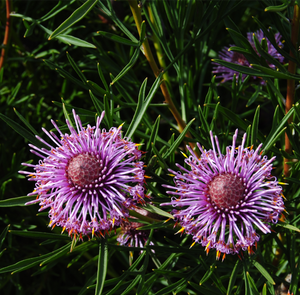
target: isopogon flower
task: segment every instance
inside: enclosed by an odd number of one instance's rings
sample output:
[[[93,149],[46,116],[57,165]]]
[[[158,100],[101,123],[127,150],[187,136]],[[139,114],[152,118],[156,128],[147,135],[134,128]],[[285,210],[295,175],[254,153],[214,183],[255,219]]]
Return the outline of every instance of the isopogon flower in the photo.
[[[136,222],[124,221],[121,224],[121,232],[117,239],[121,246],[134,247],[139,247],[143,248],[149,237],[150,230],[138,230],[138,228],[144,226],[144,224]],[[152,241],[150,241],[149,245],[153,245]]]
[[[219,56],[222,60],[243,66],[250,67],[250,63],[242,53],[229,50],[229,47],[225,47],[219,52]],[[217,74],[215,78],[222,78],[222,83],[228,81],[232,81],[234,74],[239,75],[239,72],[226,67],[217,63],[213,63],[214,65],[212,73]],[[255,34],[260,43],[265,38],[267,42],[268,54],[270,55],[281,63],[283,64],[284,58],[264,35],[263,31],[260,28]],[[253,39],[253,35],[252,31],[247,33],[247,38],[252,47],[257,53],[260,56],[255,47]],[[278,46],[281,47],[283,46],[280,40],[282,38],[280,33],[275,33],[274,37]],[[267,61],[270,68],[275,69],[275,65]],[[242,74],[242,80],[246,79],[247,74]],[[264,85],[265,81],[260,78],[260,84]],[[254,80],[260,77],[252,76]],[[230,45],[231,47],[236,45]]]
[[[190,171],[179,164],[175,165],[182,171],[169,171],[174,174],[175,186],[165,185],[169,190],[168,194],[174,195],[170,202],[161,205],[172,205],[178,209],[174,209],[172,213],[182,227],[179,232],[185,232],[193,236],[194,244],[198,243],[205,247],[207,252],[212,248],[217,249],[217,260],[223,252],[223,260],[226,254],[235,254],[247,250],[252,253],[252,246],[261,238],[255,230],[259,230],[264,234],[270,233],[270,227],[269,222],[276,224],[284,208],[282,189],[275,177],[271,175],[272,165],[275,157],[269,159],[260,152],[262,145],[261,143],[256,150],[245,147],[246,134],[244,134],[241,145],[236,146],[238,131],[237,129],[233,137],[232,146],[227,146],[225,155],[221,154],[218,138],[210,132],[213,150],[203,150],[199,143],[197,145],[202,154],[199,159],[191,149],[187,147],[191,154],[184,162],[190,167]]]
[[[50,149],[40,148],[30,144],[31,152],[42,158],[37,165],[25,163],[21,164],[33,168],[35,172],[20,171],[20,173],[29,175],[31,181],[36,181],[36,189],[29,195],[37,195],[37,199],[26,204],[39,203],[40,207],[39,211],[49,208],[50,226],[59,226],[68,231],[69,235],[79,236],[91,234],[103,235],[103,233],[110,231],[112,227],[120,225],[123,218],[128,217],[128,209],[138,203],[144,204],[144,190],[143,186],[144,176],[143,164],[140,160],[142,154],[137,145],[126,138],[122,138],[121,130],[122,125],[118,128],[113,127],[108,131],[99,127],[104,116],[104,112],[97,119],[96,126],[83,127],[80,119],[73,109],[76,130],[67,119],[66,122],[71,134],[63,134],[54,121],[52,123],[59,134],[60,138],[56,136],[53,132],[42,129],[54,144],[51,145],[38,136],[35,136]]]
[[[120,244],[121,246],[134,247],[144,247],[149,237],[150,231],[151,230],[141,230],[137,229],[139,228],[145,225],[145,224],[137,222],[125,220],[121,222],[121,232],[118,237],[117,240]],[[140,214],[144,216],[148,216],[153,218],[155,219],[159,217],[155,215],[142,208],[135,208],[134,210]],[[153,245],[155,244],[151,241],[150,240],[149,245]],[[133,219],[135,217],[129,216]]]

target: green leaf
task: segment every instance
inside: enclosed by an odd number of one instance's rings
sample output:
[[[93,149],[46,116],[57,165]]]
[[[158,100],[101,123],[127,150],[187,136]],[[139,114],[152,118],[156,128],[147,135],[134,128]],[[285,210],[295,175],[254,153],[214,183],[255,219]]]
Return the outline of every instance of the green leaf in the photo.
[[[170,292],[174,291],[181,285],[186,282],[185,278],[183,278],[181,279],[176,281],[175,283],[171,284],[168,286],[155,293],[155,295],[159,295],[170,294]]]
[[[136,285],[140,280],[141,279],[141,275],[140,274],[138,275],[131,281],[130,285],[126,288],[124,292],[121,293],[121,295],[125,295],[129,293]]]
[[[214,271],[216,267],[215,264],[212,265],[208,268],[210,269],[206,271],[206,272],[201,279],[199,283],[199,285],[202,285],[210,278]]]
[[[107,92],[109,91],[109,88],[107,83],[105,79],[99,63],[97,63],[97,68],[99,76]]]
[[[63,97],[62,99],[62,106],[64,115],[66,120],[68,120],[68,121],[72,127],[76,130],[76,128],[74,128],[72,121],[70,118],[70,117],[64,103]]]
[[[0,118],[5,122],[13,129],[23,137],[29,141],[34,145],[38,147],[43,147],[42,143],[30,132],[20,125],[13,120],[0,113]]]
[[[140,49],[138,48],[137,47],[129,62],[120,72],[114,79],[111,83],[111,85],[112,85],[128,72],[133,66],[136,62],[138,58],[140,53]]]
[[[248,66],[243,66],[225,61],[220,59],[212,59],[212,61],[222,65],[233,70],[237,72],[242,73],[253,76],[264,77],[272,78],[273,77],[273,72],[275,72],[277,72],[272,70],[270,71],[274,71],[270,73],[265,73],[261,71],[261,68],[258,69],[260,70],[255,70],[255,69],[257,65],[253,65],[253,68],[247,67]],[[264,68],[265,70],[265,67],[261,67]]]
[[[272,77],[280,79],[287,79],[300,80],[300,76],[299,75],[295,75],[288,73],[284,73],[259,65],[255,64],[251,64],[252,68],[261,71],[261,72],[262,73],[257,76],[266,77]],[[264,73],[266,74],[261,74]]]
[[[290,224],[279,224],[277,225],[294,231],[299,232],[300,232],[300,229],[295,226],[294,226]]]
[[[228,48],[228,51],[238,52],[241,53],[246,54],[250,54],[252,53],[248,50],[247,49],[236,46],[231,46],[233,47]]]
[[[23,260],[11,265],[4,267],[0,269],[0,273],[13,272],[15,272],[27,269],[32,267],[36,265],[40,262],[47,258],[52,256],[59,252],[63,249],[71,246],[71,242],[66,245],[52,252],[36,257],[30,258]]]
[[[40,263],[40,266],[42,266],[50,263],[51,262],[55,261],[59,259],[63,256],[64,256],[69,252],[71,252],[72,244],[72,243],[74,240],[73,238],[73,241],[71,243],[71,248],[69,244],[69,243],[65,246],[59,249],[61,250],[57,252],[44,260]]]
[[[117,284],[110,290],[109,291],[109,292],[105,294],[108,295],[119,294],[115,292],[122,286],[120,285],[124,284],[124,282],[127,277],[131,271],[135,270],[146,254],[146,251],[143,251],[138,257],[132,264],[127,271],[122,274],[119,278],[119,280]],[[143,294],[142,292],[141,294]]]
[[[251,288],[251,293],[255,295],[259,295],[259,293],[255,284],[255,283],[251,277],[248,271],[246,274],[246,276],[249,284],[250,290]]]
[[[101,96],[105,96],[103,95],[108,94],[108,92],[106,91],[101,87],[97,84],[89,80],[86,81],[86,82],[89,88],[97,94]]]
[[[16,235],[25,237],[29,238],[40,239],[46,239],[63,240],[70,240],[70,237],[67,235],[50,233],[42,232],[31,231],[15,230],[9,230],[9,233]]]
[[[251,132],[251,140],[250,145],[253,146],[251,145],[255,146],[256,144],[256,142],[258,131],[259,118],[260,112],[260,106],[258,106],[255,113],[252,125]]]
[[[45,21],[51,18],[67,7],[69,6],[77,0],[72,0],[65,3],[65,1],[59,1],[58,4],[49,11],[43,16],[40,19],[41,23],[43,21]]]
[[[97,33],[113,41],[114,42],[116,42],[133,47],[137,47],[139,46],[139,42],[134,42],[132,41],[119,36],[105,31],[98,31]]]
[[[8,229],[10,226],[9,224],[2,232],[0,236],[0,250],[2,247],[2,245],[4,241],[8,231]],[[1,258],[1,254],[0,256]]]
[[[66,20],[56,29],[55,29],[49,37],[48,39],[50,40],[56,37],[61,34],[73,25],[84,17],[94,6],[98,1],[99,0],[87,0],[84,4],[73,12],[70,17]]]
[[[264,143],[264,145],[263,150],[265,154],[269,148],[271,148],[278,138],[284,131],[286,127],[284,129],[284,127],[287,122],[289,118],[293,113],[294,111],[294,107],[292,107],[289,111],[283,118],[279,124],[278,123],[277,128],[274,128],[273,132],[269,134]],[[295,104],[298,105],[298,104],[299,103]]]
[[[78,38],[70,35],[66,35],[62,34],[61,35],[57,37],[57,39],[64,43],[69,45],[73,45],[81,47],[90,48],[95,48],[97,47],[93,44]]]
[[[257,85],[256,87],[256,91],[252,94],[247,103],[246,107],[248,107],[254,103],[259,95],[259,94],[261,90],[261,85]]]
[[[234,123],[235,126],[241,129],[245,130],[248,128],[248,124],[243,120],[235,113],[230,110],[219,105],[219,111],[227,117],[230,121]],[[211,108],[215,109],[216,105],[216,104],[209,103],[204,105],[207,106]]]
[[[64,34],[59,34],[61,35],[57,36],[57,39],[66,44],[71,45],[71,44],[76,46],[83,47],[92,48],[96,48],[96,46],[86,41],[73,36],[68,35]],[[51,34],[53,32],[40,24],[37,25],[44,30],[47,34]]]
[[[52,62],[49,60],[43,60],[46,64],[48,66],[52,69],[56,70],[63,78],[67,78],[68,79],[79,86],[84,88],[88,90],[88,87],[82,82],[74,77],[65,70]]]
[[[194,122],[195,118],[189,122],[181,133],[175,141],[169,148],[166,152],[163,157],[163,159],[167,159],[167,157],[168,157],[177,149],[180,144],[184,139],[185,135],[187,132],[192,123]]]
[[[125,137],[131,138],[133,135],[135,131],[140,124],[150,103],[160,84],[162,74],[161,72],[154,82],[146,98],[144,99],[147,80],[147,78],[146,78],[141,86],[139,94],[137,107],[132,120],[127,130]]]
[[[146,210],[152,213],[157,214],[161,216],[165,216],[163,217],[174,219],[173,215],[172,215],[157,207],[148,203],[146,203],[146,205],[144,207]]]
[[[67,51],[66,53],[67,57],[71,65],[80,78],[83,82],[84,83],[86,83],[87,78],[86,80],[86,78],[80,69],[77,65],[77,64],[73,59]]]
[[[268,63],[275,65],[277,69],[284,73],[288,73],[287,69],[276,59],[268,53],[267,43],[266,42],[266,38],[264,38],[263,37],[262,42],[267,44],[263,45],[267,48],[263,48],[262,44],[259,41],[255,34],[253,32],[253,38],[255,46],[258,52],[261,56],[264,59],[268,61],[270,62]],[[269,65],[264,61],[265,66]]]
[[[288,8],[289,4],[283,3],[281,5],[273,6],[269,6],[265,8],[266,13],[267,11],[274,12],[282,11]]]
[[[98,295],[102,294],[103,287],[105,282],[107,269],[108,259],[108,249],[106,239],[102,239],[100,240],[99,249],[98,263],[97,274],[97,281],[96,286],[95,295]]]
[[[102,2],[103,1],[98,1],[98,5],[101,10],[105,13],[105,17],[109,18],[113,21],[114,21],[117,26],[119,26],[119,27],[126,36],[130,38],[133,42],[137,43],[138,41],[127,28],[124,24],[116,15],[114,8],[112,7],[112,3],[109,1],[107,1],[107,5],[109,6],[109,10]]]
[[[27,127],[32,133],[37,135],[38,133],[26,119],[14,108],[14,111],[20,119]]]
[[[21,196],[23,197],[9,198],[11,199],[1,200],[0,203],[0,207],[10,207],[21,206],[25,206],[25,203],[32,201],[36,199],[36,196]]]
[[[103,110],[103,106],[101,106],[101,102],[94,96],[91,90],[89,90],[89,93],[93,103],[97,112],[97,115],[100,116]]]
[[[273,285],[275,285],[275,283],[272,277],[271,276],[263,266],[258,262],[254,260],[253,263],[253,264],[257,269],[267,280],[267,281]]]
[[[160,120],[160,115],[159,115],[156,120],[152,128],[149,140],[147,143],[146,148],[147,151],[149,151],[151,147],[151,144],[152,142],[154,146],[155,144],[158,133],[159,126]],[[150,153],[149,153],[148,152],[147,156],[148,160],[151,155]]]
[[[238,261],[236,262],[234,267],[231,273],[230,279],[228,284],[227,293],[225,294],[231,294],[231,292],[235,284],[235,282],[237,277],[237,273],[239,269],[239,264],[240,260],[236,260]]]

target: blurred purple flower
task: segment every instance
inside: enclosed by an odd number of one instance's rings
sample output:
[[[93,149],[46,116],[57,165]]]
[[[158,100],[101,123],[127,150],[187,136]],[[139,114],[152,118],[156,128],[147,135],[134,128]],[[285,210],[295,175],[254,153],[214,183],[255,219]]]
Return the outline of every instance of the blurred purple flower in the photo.
[[[67,119],[66,121],[71,134],[63,134],[54,121],[50,120],[59,134],[58,138],[53,132],[42,129],[53,142],[54,146],[50,145],[38,136],[36,137],[51,149],[39,148],[30,144],[31,152],[42,158],[37,165],[23,163],[22,165],[32,167],[36,172],[19,171],[20,173],[29,175],[31,181],[36,181],[36,189],[28,195],[38,195],[37,199],[26,204],[38,203],[41,207],[39,211],[50,208],[49,214],[50,220],[49,226],[59,226],[68,231],[69,235],[79,236],[91,234],[102,235],[111,230],[115,226],[120,225],[123,218],[128,217],[128,209],[133,207],[137,203],[144,204],[144,190],[143,185],[144,177],[143,162],[139,161],[142,154],[138,149],[136,144],[121,136],[121,127],[117,128],[113,127],[108,131],[99,127],[104,116],[104,112],[97,119],[96,127],[83,127],[79,117],[73,109],[73,114],[76,125],[75,130]]]
[[[237,129],[233,137],[232,146],[227,146],[225,155],[221,155],[218,139],[211,134],[212,150],[203,150],[199,143],[197,144],[202,156],[198,158],[188,146],[191,156],[184,161],[190,167],[190,171],[178,164],[177,165],[181,171],[169,171],[174,174],[175,186],[165,185],[167,189],[172,189],[166,193],[174,195],[170,203],[161,204],[184,208],[180,210],[172,210],[173,214],[182,227],[178,232],[185,232],[193,236],[194,244],[199,243],[206,248],[207,253],[212,247],[217,250],[217,260],[223,252],[223,260],[226,254],[234,254],[247,250],[252,253],[252,247],[260,238],[256,232],[256,228],[265,234],[270,233],[270,226],[268,222],[276,223],[284,209],[282,190],[275,177],[271,175],[272,165],[275,157],[268,160],[266,156],[262,157],[260,151],[262,144],[255,150],[244,147],[246,138],[245,133],[241,145],[237,147],[236,143],[238,131]]]
[[[241,53],[233,51],[228,51],[229,48],[236,45],[230,45],[230,47],[225,47],[219,52],[219,56],[222,60],[243,66],[250,67],[250,64],[244,55]],[[214,65],[212,73],[217,74],[215,78],[222,78],[221,84],[222,83],[233,80],[234,73],[238,78],[239,72],[235,71],[217,63],[213,63]],[[255,34],[257,38],[260,43],[265,38],[267,42],[268,54],[279,61],[279,62],[283,64],[284,58],[264,35],[263,31],[260,28]],[[247,38],[253,49],[257,52],[253,39],[253,35],[252,31],[247,33]],[[280,33],[275,33],[274,37],[278,46],[281,47],[284,45],[280,41],[282,37],[281,37]],[[260,78],[260,84],[264,85],[265,81],[259,77],[253,76],[251,77],[254,79]],[[275,65],[267,62],[270,68],[275,69]],[[247,74],[242,74],[242,80],[246,79]],[[259,56],[261,54],[257,53]]]
[[[138,230],[137,228],[144,226],[144,224],[136,222],[123,221],[121,224],[121,234],[118,236],[117,241],[119,242],[121,246],[134,247],[139,247],[143,248],[145,244],[148,239],[150,231],[148,230]],[[153,245],[152,241],[151,243],[150,241],[150,245]]]
[[[121,224],[121,232],[118,237],[117,240],[120,244],[121,246],[134,247],[139,247],[143,248],[149,237],[150,231],[151,230],[138,230],[138,228],[144,226],[145,224],[137,222],[127,221],[124,220]],[[153,218],[157,218],[157,216],[155,216],[151,213],[144,209],[137,207],[133,210],[144,216],[148,216]],[[149,245],[154,245],[152,241],[151,242],[150,240]],[[130,216],[130,218],[136,218],[131,216]]]

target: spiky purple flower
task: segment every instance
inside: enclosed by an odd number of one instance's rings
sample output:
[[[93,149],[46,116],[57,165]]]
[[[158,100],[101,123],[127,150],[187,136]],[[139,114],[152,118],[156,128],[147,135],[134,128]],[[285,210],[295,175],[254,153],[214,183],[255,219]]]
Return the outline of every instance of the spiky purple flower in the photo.
[[[145,225],[142,223],[132,221],[124,220],[121,224],[121,232],[118,237],[117,240],[122,246],[135,247],[144,247],[144,246],[148,239],[149,238],[150,230],[141,230],[137,229]],[[153,214],[144,209],[136,207],[134,210],[140,214],[144,216],[152,216],[153,218]],[[151,242],[150,240],[149,245],[154,245],[152,241]],[[130,216],[132,218],[136,218],[131,216]]]
[[[263,144],[260,144],[256,150],[249,148],[245,148],[246,133],[240,146],[236,146],[238,131],[237,129],[233,137],[232,146],[227,146],[225,155],[221,154],[218,138],[210,133],[213,150],[205,151],[198,142],[197,146],[202,153],[199,159],[191,149],[187,147],[191,155],[184,161],[190,167],[190,171],[179,164],[175,164],[182,171],[169,171],[174,174],[175,186],[164,185],[170,189],[167,193],[174,195],[170,202],[162,204],[182,208],[173,210],[173,215],[183,228],[178,232],[185,232],[193,236],[194,243],[200,243],[208,251],[212,248],[217,249],[217,260],[221,253],[228,254],[234,254],[247,249],[251,253],[252,247],[260,238],[256,231],[258,229],[265,234],[270,233],[270,226],[268,222],[276,223],[284,209],[282,190],[275,177],[271,175],[272,165],[275,157],[268,160],[266,155],[262,157],[260,150]]]
[[[20,171],[20,173],[29,175],[31,181],[36,181],[36,189],[28,195],[38,195],[36,200],[26,204],[30,204],[38,202],[41,207],[39,211],[49,208],[50,226],[59,226],[68,231],[69,235],[75,235],[101,234],[110,231],[112,227],[120,225],[123,218],[128,217],[128,209],[138,203],[144,203],[144,190],[143,185],[144,177],[143,162],[139,161],[142,155],[136,144],[126,138],[122,138],[121,131],[122,125],[118,128],[113,127],[108,131],[99,127],[104,116],[104,112],[97,119],[96,126],[83,127],[80,119],[73,109],[73,114],[77,129],[73,128],[70,122],[66,121],[71,134],[63,134],[54,121],[50,120],[60,136],[58,138],[53,132],[42,129],[55,145],[51,145],[38,136],[35,137],[51,149],[39,148],[30,144],[31,152],[42,158],[37,165],[23,163],[22,165],[33,167],[35,172]]]
[[[225,47],[219,52],[219,56],[222,60],[243,66],[250,67],[250,63],[242,53],[237,52],[228,50],[229,48],[236,45],[230,45],[230,47]],[[239,75],[239,72],[235,71],[217,63],[213,63],[214,65],[212,73],[217,74],[215,78],[222,78],[222,83],[228,81],[232,81],[234,74]],[[284,58],[264,35],[263,31],[260,28],[255,34],[260,43],[265,38],[267,42],[268,54],[270,55],[281,63],[284,61]],[[249,42],[253,48],[257,53],[260,56],[255,47],[253,39],[253,35],[252,31],[247,33],[247,38]],[[280,33],[275,33],[274,37],[278,46],[282,48],[281,37]],[[275,69],[275,65],[267,62],[270,68]],[[242,80],[246,79],[247,74],[242,74]],[[260,84],[264,85],[265,81],[260,78]],[[251,78],[256,79],[260,77],[258,77],[254,76]]]
[[[150,230],[138,230],[138,228],[144,226],[144,224],[136,222],[123,221],[121,224],[121,233],[118,237],[117,240],[122,246],[135,247],[144,247],[145,244],[149,237]],[[151,241],[150,244],[154,244]]]

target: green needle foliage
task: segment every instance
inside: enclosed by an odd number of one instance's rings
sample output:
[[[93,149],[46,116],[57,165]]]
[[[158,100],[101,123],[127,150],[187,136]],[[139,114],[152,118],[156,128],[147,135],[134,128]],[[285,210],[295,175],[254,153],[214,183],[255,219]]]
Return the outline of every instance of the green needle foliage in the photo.
[[[5,50],[5,58],[0,73],[0,116],[1,122],[0,145],[0,291],[1,295],[88,294],[140,294],[160,295],[167,294],[248,294],[300,294],[300,205],[300,110],[299,99],[300,61],[298,48],[293,43],[294,10],[299,10],[299,1],[282,0],[242,1],[163,0],[121,1],[99,0],[15,1],[7,0],[0,3],[0,19],[2,31],[9,30],[9,41],[0,48]],[[123,135],[140,145],[146,170],[145,190],[152,200],[143,208],[150,214],[146,216],[138,211],[130,211],[129,221],[139,223],[139,229],[147,231],[148,238],[142,247],[120,245],[117,240],[122,228],[116,228],[104,237],[86,237],[72,240],[60,227],[50,228],[47,210],[38,213],[39,205],[24,206],[26,202],[34,200],[37,196],[27,196],[35,186],[17,171],[28,169],[19,163],[37,163],[39,158],[29,152],[28,144],[48,148],[34,136],[38,135],[47,140],[41,129],[54,130],[49,119],[54,120],[64,133],[69,131],[65,119],[72,118],[73,108],[80,117],[83,125],[95,126],[95,117],[105,110],[105,116],[101,124],[106,130],[122,124]],[[221,152],[225,154],[236,129],[239,129],[238,145],[243,133],[247,132],[246,146],[256,148],[262,142],[264,155],[276,158],[272,173],[283,185],[285,200],[285,219],[272,226],[272,234],[262,234],[252,254],[242,250],[239,255],[226,255],[225,259],[216,260],[216,252],[213,248],[208,254],[198,242],[192,248],[193,240],[173,221],[172,206],[160,207],[161,203],[171,202],[163,184],[174,186],[173,178],[168,169],[177,170],[176,163],[184,166],[185,155],[190,156],[185,145],[195,148],[197,142],[207,150],[211,149],[210,131],[219,138]],[[260,42],[254,35],[254,48],[247,39],[247,32],[256,32],[260,29],[284,59],[281,63],[269,53],[265,40]],[[219,56],[219,51],[225,46],[247,58],[251,67],[226,61]],[[211,72],[217,64],[233,70],[232,81],[224,83]],[[295,80],[293,106],[286,111],[287,80]],[[7,3],[10,4],[10,25],[5,30]],[[276,32],[281,33],[283,46],[278,46],[274,37]],[[292,148],[287,152],[285,135]],[[297,71],[291,72],[289,66],[294,63]],[[143,21],[136,24],[139,12]]]

